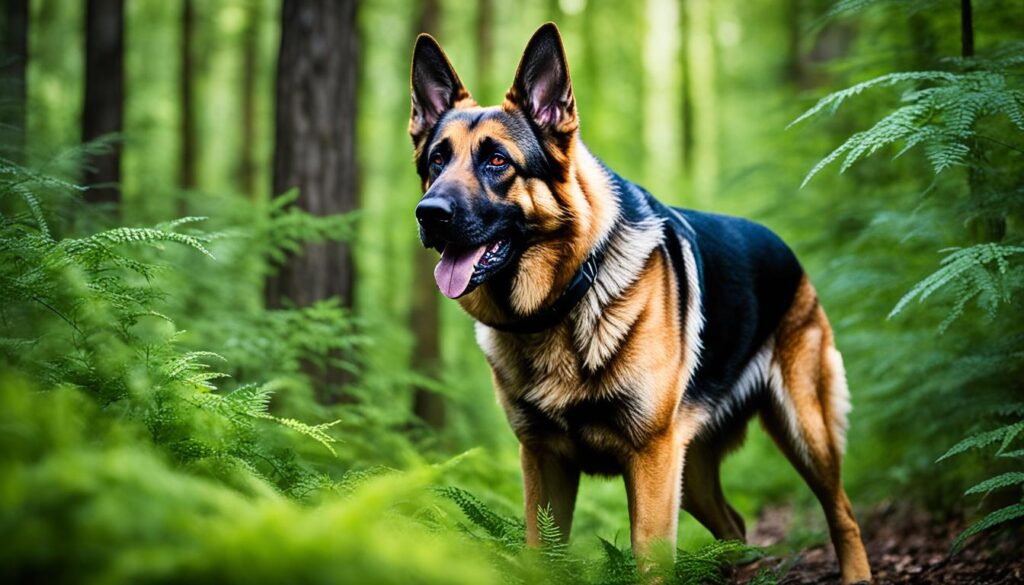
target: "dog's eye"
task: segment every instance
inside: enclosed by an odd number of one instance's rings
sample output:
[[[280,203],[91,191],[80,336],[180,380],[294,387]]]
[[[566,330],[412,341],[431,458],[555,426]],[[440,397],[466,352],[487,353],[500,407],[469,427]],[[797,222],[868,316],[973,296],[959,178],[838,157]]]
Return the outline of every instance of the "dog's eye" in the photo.
[[[507,164],[507,160],[505,156],[499,153],[493,153],[488,160],[488,165],[492,167],[503,167]]]
[[[431,164],[439,167],[443,165],[444,159],[441,153],[437,152],[432,155],[430,160]]]

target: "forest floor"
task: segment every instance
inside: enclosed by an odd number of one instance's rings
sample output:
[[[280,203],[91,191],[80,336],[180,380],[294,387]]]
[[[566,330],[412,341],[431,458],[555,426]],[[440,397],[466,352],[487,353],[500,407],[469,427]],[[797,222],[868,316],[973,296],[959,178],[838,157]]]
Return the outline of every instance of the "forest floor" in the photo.
[[[1024,559],[1020,541],[997,536],[979,536],[968,542],[968,546],[952,558],[947,556],[951,543],[966,525],[962,520],[937,521],[921,510],[909,511],[883,505],[861,518],[862,534],[873,572],[876,585],[901,584],[940,584],[959,585],[1024,583]],[[736,583],[747,583],[764,567],[785,573],[779,582],[785,585],[839,583],[839,573],[835,555],[829,543],[806,548],[796,555],[783,557],[769,556],[736,570],[734,575]],[[773,546],[783,541],[793,522],[792,510],[782,507],[765,509],[750,536],[750,543],[760,546]]]

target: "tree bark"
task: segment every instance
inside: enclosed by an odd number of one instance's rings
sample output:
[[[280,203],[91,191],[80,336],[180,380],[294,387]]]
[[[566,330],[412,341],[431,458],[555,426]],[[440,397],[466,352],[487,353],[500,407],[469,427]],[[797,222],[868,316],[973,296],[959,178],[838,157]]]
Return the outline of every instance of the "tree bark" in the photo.
[[[82,138],[85,143],[109,134],[121,132],[123,127],[124,85],[123,50],[124,0],[87,0],[86,13],[85,98],[82,120]],[[120,202],[120,140],[115,140],[106,152],[94,154],[88,157],[85,164],[84,183],[90,187],[85,193],[85,200],[91,203],[115,204]]]
[[[491,69],[493,61],[493,30],[495,6],[495,0],[478,0],[477,5],[476,35],[477,47],[477,62],[476,89],[474,93],[478,100],[482,99],[488,102],[492,101],[491,90]]]
[[[4,13],[4,40],[0,57],[0,80],[2,95],[0,95],[0,127],[7,138],[0,144],[6,157],[18,161],[23,160],[26,122],[26,72],[28,49],[28,0],[6,0],[6,7]]]
[[[787,0],[784,11],[786,22],[786,51],[785,80],[798,87],[804,87],[805,79],[804,63],[801,51],[801,38],[803,34],[803,26],[801,20],[801,0]]]
[[[967,58],[974,56],[974,41],[972,0],[961,0],[961,38],[962,44],[961,56]]]
[[[197,187],[197,134],[195,118],[194,75],[195,77],[194,51],[195,7],[194,0],[184,0],[181,24],[181,39],[180,100],[181,115],[180,122],[180,155],[179,186],[182,191],[179,195],[177,209],[178,215],[182,216],[187,215],[187,192]]]
[[[295,204],[316,216],[352,212],[357,206],[357,164],[355,152],[358,44],[355,0],[283,0],[282,31],[276,87],[276,124],[273,175],[273,189],[275,196],[297,187],[300,194]],[[340,297],[345,305],[351,305],[354,279],[352,252],[346,243],[308,245],[301,254],[290,256],[278,273],[267,281],[266,300],[269,307],[280,307],[287,298],[300,307],[331,297]]]
[[[248,4],[247,23],[243,38],[242,81],[242,129],[243,139],[241,147],[240,183],[242,191],[254,201],[257,196],[257,168],[255,144],[256,140],[256,83],[259,60],[259,26],[261,17],[260,0],[251,0]]]
[[[680,61],[681,113],[680,117],[681,127],[681,148],[683,173],[687,181],[692,180],[693,154],[694,147],[693,116],[693,82],[691,78],[690,53],[688,47],[690,24],[690,17],[687,10],[688,0],[680,0],[679,4],[680,18]]]
[[[440,353],[439,324],[439,301],[434,281],[433,272],[437,259],[436,254],[424,248],[416,241],[414,245],[413,258],[414,268],[410,318],[410,324],[414,338],[412,365],[414,371],[424,376],[433,377],[439,375]],[[433,428],[442,428],[446,420],[446,406],[443,396],[422,387],[415,387],[413,399],[413,414]],[[413,36],[423,32],[434,35],[438,34],[440,13],[439,0],[421,0]]]
[[[314,215],[327,215],[351,212],[357,207],[358,184],[356,150],[356,129],[358,41],[356,0],[284,0],[281,13],[282,30],[276,82],[275,139],[273,174],[273,194],[280,194],[294,188],[300,190],[295,205]],[[346,242],[307,244],[299,254],[289,254],[282,266],[265,283],[265,302],[269,308],[283,307],[287,301],[301,307],[328,298],[340,298],[343,305],[352,306],[355,275],[352,250]],[[324,402],[337,401],[343,397],[333,388],[350,380],[344,371],[329,368],[321,379],[313,380],[319,395]]]

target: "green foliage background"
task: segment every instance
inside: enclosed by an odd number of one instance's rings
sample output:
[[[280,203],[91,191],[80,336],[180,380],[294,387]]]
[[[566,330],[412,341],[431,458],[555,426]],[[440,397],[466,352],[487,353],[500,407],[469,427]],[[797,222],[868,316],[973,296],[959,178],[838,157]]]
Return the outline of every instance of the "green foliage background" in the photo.
[[[270,0],[211,0],[198,3],[199,188],[184,195],[193,218],[177,219],[178,3],[128,1],[122,223],[119,227],[81,201],[76,179],[83,147],[77,146],[82,87],[82,2],[31,1],[27,162],[4,161],[0,170],[0,526],[9,543],[0,553],[0,576],[102,582],[172,581],[431,582],[630,582],[636,571],[628,554],[628,517],[620,481],[584,479],[571,546],[522,551],[517,445],[495,401],[485,363],[473,341],[471,322],[452,302],[441,302],[441,373],[435,381],[411,371],[410,294],[416,233],[411,211],[420,195],[407,136],[409,58],[418,5],[389,0],[362,3],[359,144],[362,208],[350,217],[314,218],[285,207],[292,194],[269,193],[278,7]],[[968,508],[980,531],[1021,517],[1024,355],[1022,250],[1024,90],[1023,8],[1009,0],[975,3],[976,59],[962,59],[958,2],[585,1],[493,3],[493,62],[481,68],[476,26],[480,3],[441,1],[439,39],[478,102],[500,101],[528,37],[542,21],[556,19],[564,34],[586,143],[613,168],[673,204],[742,215],[764,222],[792,244],[819,290],[845,358],[854,405],[844,479],[859,512],[895,497],[943,516]],[[340,238],[354,242],[358,267],[356,305],[350,311],[329,300],[306,308],[264,309],[261,288],[272,260],[303,242]],[[826,539],[824,524],[807,489],[755,424],[745,445],[723,468],[725,492],[749,522],[767,505],[792,504],[806,520],[789,536],[789,548]],[[241,38],[248,25],[258,29],[257,125],[260,191],[245,195],[240,187]],[[713,581],[720,563],[751,552],[717,542],[683,514],[679,558],[668,582]],[[449,424],[436,432],[411,415],[412,386],[426,386],[446,397]],[[356,372],[342,404],[324,406],[317,401],[310,377],[329,365]]]

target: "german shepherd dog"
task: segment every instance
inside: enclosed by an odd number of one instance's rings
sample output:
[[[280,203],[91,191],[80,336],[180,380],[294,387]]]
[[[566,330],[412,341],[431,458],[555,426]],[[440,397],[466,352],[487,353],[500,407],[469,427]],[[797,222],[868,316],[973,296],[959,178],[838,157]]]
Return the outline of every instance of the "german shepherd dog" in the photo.
[[[555,24],[544,24],[529,42],[502,105],[482,108],[471,97],[437,42],[427,34],[417,38],[412,63],[412,108],[409,128],[424,194],[415,211],[422,245],[442,253],[435,270],[437,287],[476,320],[476,337],[490,365],[499,401],[520,443],[528,543],[538,544],[537,508],[549,506],[564,537],[568,537],[581,472],[625,476],[633,550],[646,565],[653,542],[665,541],[674,549],[680,505],[720,539],[744,539],[744,521],[723,497],[719,476],[721,458],[741,442],[748,419],[759,413],[766,429],[823,505],[845,584],[870,580],[870,570],[856,520],[839,478],[849,400],[843,364],[815,290],[791,250],[767,228],[742,219],[668,207],[603,165],[583,144],[564,48]]]

